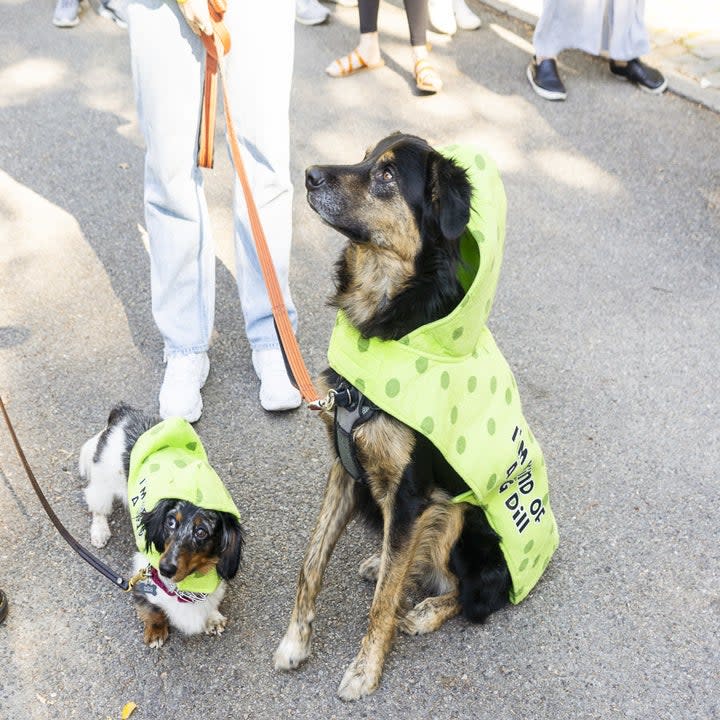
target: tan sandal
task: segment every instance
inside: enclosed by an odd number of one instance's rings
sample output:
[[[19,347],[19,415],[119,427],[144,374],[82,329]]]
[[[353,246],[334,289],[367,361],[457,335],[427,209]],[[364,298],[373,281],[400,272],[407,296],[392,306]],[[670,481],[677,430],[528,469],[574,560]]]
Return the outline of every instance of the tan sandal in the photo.
[[[442,89],[443,85],[441,78],[430,62],[427,58],[421,58],[415,62],[414,71],[416,86],[420,91],[428,93],[437,93]]]
[[[356,49],[346,56],[335,60],[325,69],[326,73],[332,77],[346,77],[364,69],[371,70],[385,66],[385,62],[381,59],[378,63],[368,64]]]

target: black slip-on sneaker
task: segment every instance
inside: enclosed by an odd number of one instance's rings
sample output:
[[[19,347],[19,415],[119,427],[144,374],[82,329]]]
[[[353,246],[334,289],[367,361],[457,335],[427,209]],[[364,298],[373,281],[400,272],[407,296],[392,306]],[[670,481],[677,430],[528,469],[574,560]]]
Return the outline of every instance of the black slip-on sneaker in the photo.
[[[661,94],[667,87],[667,80],[659,71],[643,63],[637,58],[628,61],[626,65],[620,65],[611,59],[610,62],[610,69],[613,74],[625,78],[637,85],[643,90],[655,94]]]
[[[528,65],[526,74],[529,82],[534,91],[541,97],[545,99],[557,101],[566,99],[567,95],[566,89],[559,76],[555,59],[549,58],[537,63],[534,57],[530,64]]]

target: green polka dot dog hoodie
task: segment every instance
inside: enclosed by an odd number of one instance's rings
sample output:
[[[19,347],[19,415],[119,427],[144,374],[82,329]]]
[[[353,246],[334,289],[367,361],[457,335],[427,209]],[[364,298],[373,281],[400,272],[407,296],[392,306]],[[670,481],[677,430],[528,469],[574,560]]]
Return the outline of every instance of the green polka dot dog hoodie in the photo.
[[[397,341],[363,337],[342,312],[338,313],[328,352],[329,365],[384,410],[429,439],[464,480],[469,489],[452,500],[480,506],[501,539],[501,547],[512,578],[511,602],[517,603],[524,599],[540,578],[558,545],[558,531],[549,501],[546,469],[542,451],[524,419],[515,378],[486,325],[497,285],[504,244],[506,204],[504,189],[495,164],[475,148],[455,145],[439,150],[466,169],[473,191],[469,223],[460,240],[462,260],[458,277],[466,294],[456,308],[445,317],[421,327]]]
[[[142,513],[151,511],[162,499],[175,499],[184,500],[206,509],[230,513],[240,520],[240,514],[232,498],[217,474],[208,462],[205,450],[197,434],[188,422],[180,418],[169,418],[148,429],[136,442],[131,452],[128,480],[128,499],[132,525],[138,550],[146,556],[152,566],[157,570],[161,554],[153,544],[146,550],[146,541],[140,519]],[[183,592],[210,594],[215,591],[221,580],[215,569],[205,574],[193,573],[176,585]]]

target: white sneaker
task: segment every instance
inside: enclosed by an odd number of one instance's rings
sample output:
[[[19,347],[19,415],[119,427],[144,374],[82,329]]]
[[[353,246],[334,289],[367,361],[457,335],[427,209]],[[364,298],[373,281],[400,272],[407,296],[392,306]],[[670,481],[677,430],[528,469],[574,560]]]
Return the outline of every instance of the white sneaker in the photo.
[[[457,26],[458,27],[464,30],[474,30],[479,28],[482,24],[481,20],[468,6],[464,0],[452,0],[452,4]]]
[[[97,12],[100,15],[115,22],[121,29],[128,29],[127,14],[127,0],[100,0]]]
[[[180,355],[172,355],[168,357],[163,383],[159,393],[160,416],[164,419],[171,417],[181,417],[190,422],[194,422],[198,420],[201,414],[203,405],[200,390],[205,384],[209,370],[209,360],[206,352]]]
[[[65,28],[75,27],[79,22],[80,4],[79,0],[57,0],[52,21],[56,27]]]
[[[288,376],[281,349],[252,350],[252,364],[261,383],[259,395],[261,405],[265,410],[272,411],[290,410],[299,407],[302,401],[301,395],[297,388],[292,384]]]
[[[316,25],[321,24],[327,20],[330,14],[329,10],[319,3],[318,0],[296,0],[296,13],[295,18],[297,22],[306,25]]]
[[[430,26],[437,32],[449,35],[454,35],[457,30],[457,25],[453,8],[453,0],[429,0],[428,5]]]

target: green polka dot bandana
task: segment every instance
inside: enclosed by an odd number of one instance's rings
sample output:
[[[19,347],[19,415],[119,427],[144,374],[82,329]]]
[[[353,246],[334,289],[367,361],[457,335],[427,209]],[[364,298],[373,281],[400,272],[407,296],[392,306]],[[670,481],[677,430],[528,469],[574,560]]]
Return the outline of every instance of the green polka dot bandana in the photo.
[[[512,577],[511,602],[518,603],[527,596],[539,579],[558,545],[557,527],[548,500],[547,476],[542,452],[525,421],[514,377],[486,325],[497,285],[504,243],[506,203],[505,194],[495,163],[486,156],[469,146],[453,146],[439,150],[466,169],[473,189],[470,220],[460,242],[462,260],[458,278],[467,295],[449,315],[416,330],[396,342],[362,337],[342,311],[338,313],[328,352],[329,364],[335,371],[355,384],[373,403],[430,439],[465,481],[469,490],[452,500],[482,506],[491,525],[501,538],[501,546]]]
[[[148,559],[152,566],[158,569],[160,554],[153,544],[147,552],[145,548],[146,541],[139,520],[142,512],[150,511],[163,499],[174,498],[187,501],[206,509],[227,512],[240,519],[240,514],[228,491],[213,468],[209,465],[204,448],[197,434],[188,422],[179,418],[170,418],[150,428],[139,438],[131,452],[128,482],[128,503],[137,547]],[[176,585],[180,590],[195,593],[212,593],[221,581],[215,569],[204,575],[194,573]]]

